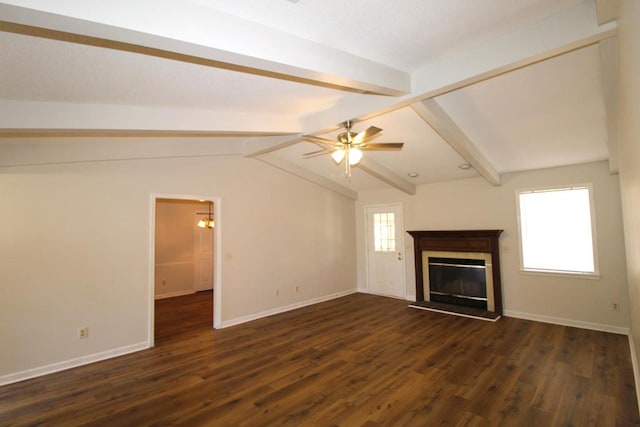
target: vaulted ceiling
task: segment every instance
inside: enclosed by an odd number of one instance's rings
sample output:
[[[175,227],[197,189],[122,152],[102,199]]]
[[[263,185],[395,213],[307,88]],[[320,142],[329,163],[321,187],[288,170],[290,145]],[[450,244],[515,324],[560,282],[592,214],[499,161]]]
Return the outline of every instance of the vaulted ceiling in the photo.
[[[405,0],[396,2],[364,0],[140,0],[84,1],[8,0],[0,3],[0,167],[80,161],[235,154],[264,162],[355,199],[358,191],[392,187],[413,195],[416,185],[481,175],[492,185],[500,185],[502,173],[588,162],[608,159],[612,173],[617,171],[615,0],[590,0]],[[305,134],[335,139],[345,120],[353,120],[356,132],[373,125],[383,129],[373,142],[405,142],[400,152],[367,152],[348,180],[327,155],[304,160],[302,154],[319,149]]]

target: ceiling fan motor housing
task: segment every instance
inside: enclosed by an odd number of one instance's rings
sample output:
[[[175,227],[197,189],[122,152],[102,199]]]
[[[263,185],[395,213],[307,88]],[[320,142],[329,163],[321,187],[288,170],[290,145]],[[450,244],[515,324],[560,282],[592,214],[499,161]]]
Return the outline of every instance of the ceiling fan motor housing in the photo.
[[[339,134],[337,138],[338,142],[342,143],[343,144],[347,144],[351,141],[353,141],[354,137],[358,134],[354,132],[344,132]]]

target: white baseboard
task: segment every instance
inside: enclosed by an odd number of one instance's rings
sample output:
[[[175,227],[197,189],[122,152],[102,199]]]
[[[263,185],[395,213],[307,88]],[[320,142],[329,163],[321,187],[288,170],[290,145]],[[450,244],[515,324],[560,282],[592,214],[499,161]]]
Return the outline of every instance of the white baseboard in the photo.
[[[190,290],[185,290],[177,291],[155,295],[155,300],[156,300],[175,297],[189,295],[196,293],[197,292],[193,289],[188,289]]]
[[[634,377],[635,388],[638,407],[640,407],[640,372],[638,364],[638,360],[636,356],[636,351],[633,337],[631,333],[628,334],[630,352]]]
[[[357,291],[359,293],[375,295],[393,298],[405,300],[414,302],[415,300],[415,295],[406,295],[403,297],[399,297],[391,295],[374,294],[370,292],[371,291],[367,288],[358,288]]]
[[[9,384],[33,378],[40,376],[57,372],[84,365],[123,355],[150,348],[149,342],[144,342],[106,351],[76,358],[15,373],[0,376],[0,386]]]
[[[224,328],[248,322],[254,320],[293,310],[307,306],[353,294],[360,291],[356,289],[351,289],[353,290],[344,291],[312,299],[265,311],[228,320],[222,322],[221,328]]]
[[[574,327],[591,330],[606,332],[625,335],[629,335],[629,328],[625,327],[587,322],[570,319],[553,317],[530,313],[521,312],[510,310],[504,310],[503,313],[504,316],[536,321],[566,326]]]

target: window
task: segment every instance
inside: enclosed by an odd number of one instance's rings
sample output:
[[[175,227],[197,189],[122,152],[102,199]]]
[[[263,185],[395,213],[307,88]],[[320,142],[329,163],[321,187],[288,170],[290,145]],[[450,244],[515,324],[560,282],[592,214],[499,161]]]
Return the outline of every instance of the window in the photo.
[[[395,252],[395,220],[393,211],[388,213],[373,213],[373,220],[374,242],[374,248],[376,252]]]
[[[592,190],[590,184],[563,188],[523,190],[518,191],[518,206],[522,270],[529,271],[597,275],[597,258],[595,250],[595,226],[593,218]]]

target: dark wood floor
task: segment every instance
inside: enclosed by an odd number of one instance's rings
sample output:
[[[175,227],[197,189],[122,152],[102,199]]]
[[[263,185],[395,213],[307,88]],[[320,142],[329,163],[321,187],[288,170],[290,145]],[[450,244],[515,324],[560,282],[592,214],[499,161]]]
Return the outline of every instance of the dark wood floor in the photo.
[[[97,425],[101,426],[184,425],[247,426],[277,425],[342,426],[640,426],[627,338],[623,336],[508,318],[494,323],[408,308],[405,301],[358,294],[218,331],[211,330],[211,293],[159,301],[156,348],[0,388],[0,425]]]

